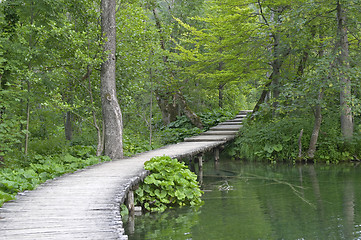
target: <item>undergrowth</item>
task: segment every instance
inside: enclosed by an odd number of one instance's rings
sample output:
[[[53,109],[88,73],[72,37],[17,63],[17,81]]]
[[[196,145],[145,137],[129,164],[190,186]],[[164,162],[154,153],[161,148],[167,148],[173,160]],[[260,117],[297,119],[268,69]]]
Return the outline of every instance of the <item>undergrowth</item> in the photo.
[[[139,188],[135,192],[135,196],[136,204],[140,204],[147,210],[151,212],[161,212],[168,208],[178,207],[187,205],[194,206],[202,204],[201,198],[200,198],[203,192],[201,191],[197,181],[197,175],[191,172],[183,162],[179,162],[177,159],[173,159],[167,156],[153,158],[145,163],[145,169],[150,171],[151,174],[145,178],[144,182],[140,184]]]
[[[241,130],[240,135],[228,149],[228,152],[232,157],[250,160],[277,162],[275,161],[289,161],[293,162],[299,160],[307,160],[307,153],[313,128],[313,120],[312,116],[306,117],[295,117],[290,117],[276,118],[272,120],[262,120],[254,121],[246,120],[244,126]],[[336,163],[344,161],[357,160],[361,159],[361,137],[360,124],[356,126],[352,142],[347,142],[341,137],[339,125],[335,121],[336,117],[332,115],[325,115],[323,121],[318,139],[317,148],[313,161],[317,162]],[[303,128],[303,134],[301,140],[301,149],[302,155],[299,159],[299,151],[300,147],[299,142],[300,133]]]
[[[70,173],[82,168],[96,164],[100,162],[109,161],[110,159],[104,156],[100,157],[93,156],[94,152],[93,147],[83,146],[75,146],[69,149],[69,152],[62,154],[56,154],[51,156],[35,155],[27,157],[28,163],[17,163],[16,166],[10,166],[0,169],[0,208],[4,202],[15,199],[17,193],[27,190],[33,190],[40,184],[46,181],[60,176],[66,173]],[[13,159],[13,165],[15,162]],[[18,166],[22,165],[22,167]]]
[[[200,129],[194,126],[188,118],[184,115],[177,118],[177,120],[164,127],[161,128],[159,134],[161,138],[161,142],[164,144],[171,144],[183,141],[184,138],[194,136],[200,134],[201,132],[209,130],[209,128],[234,117],[236,113],[222,110],[214,110],[206,112],[198,114],[203,124],[203,129]]]

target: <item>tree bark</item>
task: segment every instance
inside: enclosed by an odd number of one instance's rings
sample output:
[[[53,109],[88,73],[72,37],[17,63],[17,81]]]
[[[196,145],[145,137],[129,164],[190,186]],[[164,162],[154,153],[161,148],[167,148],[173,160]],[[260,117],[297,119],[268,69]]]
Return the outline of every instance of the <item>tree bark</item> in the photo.
[[[353,120],[352,111],[351,107],[349,103],[351,100],[351,80],[345,74],[342,69],[340,72],[340,88],[341,86],[340,95],[340,99],[341,121],[341,131],[344,138],[348,140],[352,140],[354,127]],[[337,34],[339,39],[338,45],[336,49],[340,52],[338,56],[338,60],[339,68],[349,69],[349,49],[347,32],[346,25],[346,15],[345,10],[339,0],[337,0],[337,17],[338,25]]]
[[[224,98],[223,92],[225,84],[220,83],[218,86],[218,92],[219,108],[223,109],[221,108],[223,108],[223,104]]]
[[[177,97],[179,100],[183,110],[188,119],[192,122],[192,124],[201,129],[203,129],[203,124],[199,116],[197,115],[192,111],[187,103],[187,102],[183,95],[180,91],[178,91],[177,96]]]
[[[104,153],[112,159],[117,159],[123,157],[123,145],[122,136],[123,132],[122,113],[117,99],[116,88],[116,58],[115,54],[116,50],[116,20],[115,16],[116,10],[116,0],[101,0],[101,23],[102,35],[104,40],[103,47],[104,53],[107,53],[106,58],[101,67],[101,89],[102,109],[104,126]]]
[[[315,105],[315,110],[314,114],[315,118],[314,126],[311,137],[309,147],[307,152],[307,156],[309,159],[313,159],[316,151],[316,147],[320,130],[322,121],[322,115],[321,110],[322,110],[321,106],[321,102],[323,98],[323,89],[320,90],[318,97],[318,102],[316,106]]]
[[[159,89],[155,90],[155,91],[157,102],[158,105],[161,111],[162,116],[162,120],[165,125],[167,125],[176,120],[177,118],[177,110],[176,106],[174,102],[174,96],[171,96],[171,94],[167,94],[160,93]]]
[[[65,126],[65,134],[66,140],[71,141],[72,139],[72,116],[71,111],[67,111],[66,113]]]

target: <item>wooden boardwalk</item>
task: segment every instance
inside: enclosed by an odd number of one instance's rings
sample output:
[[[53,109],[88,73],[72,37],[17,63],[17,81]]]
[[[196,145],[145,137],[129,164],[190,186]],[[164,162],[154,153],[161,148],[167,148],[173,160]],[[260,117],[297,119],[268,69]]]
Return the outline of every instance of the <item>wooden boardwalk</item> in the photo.
[[[46,182],[33,191],[28,191],[18,194],[17,200],[5,203],[0,210],[0,240],[26,240],[57,239],[61,240],[76,239],[95,239],[99,240],[120,239],[127,239],[122,224],[119,208],[123,202],[128,191],[147,175],[143,167],[144,162],[154,157],[166,155],[176,158],[194,157],[202,153],[218,147],[235,138],[247,112],[243,111],[234,119],[221,124],[215,127],[199,136],[188,138],[183,142],[140,154],[133,157],[99,164]]]

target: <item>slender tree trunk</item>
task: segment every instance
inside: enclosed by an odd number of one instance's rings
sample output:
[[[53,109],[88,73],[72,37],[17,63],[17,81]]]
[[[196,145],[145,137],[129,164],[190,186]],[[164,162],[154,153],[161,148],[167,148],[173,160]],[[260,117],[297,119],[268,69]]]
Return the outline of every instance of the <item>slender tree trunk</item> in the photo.
[[[351,140],[353,136],[354,125],[353,122],[352,110],[350,105],[351,97],[351,80],[346,75],[342,69],[340,72],[340,88],[341,86],[340,95],[341,122],[341,130],[342,134],[346,139]],[[340,53],[338,59],[339,68],[349,68],[349,49],[347,33],[346,24],[346,15],[345,10],[339,0],[337,2],[337,15],[338,27],[337,32],[339,40],[338,47],[337,49]]]
[[[279,36],[276,32],[275,34],[271,34],[274,40],[273,53],[273,57],[274,59],[271,64],[272,68],[272,91],[273,103],[273,107],[274,115],[278,106],[278,101],[280,93],[280,85],[279,81],[280,77],[280,69],[282,64],[280,50],[280,41]]]
[[[318,102],[315,108],[314,114],[315,118],[314,126],[311,137],[309,147],[307,152],[307,156],[309,159],[313,159],[316,151],[316,147],[320,130],[322,121],[322,115],[321,110],[322,110],[321,106],[321,102],[323,98],[323,89],[320,90],[318,97]]]
[[[315,117],[313,130],[312,133],[310,140],[309,147],[307,153],[307,158],[313,160],[315,155],[318,139],[319,133],[321,128],[322,120],[322,103],[324,92],[324,88],[321,88],[318,94],[317,101],[317,102],[314,108],[314,117]],[[300,66],[298,69],[298,74],[300,77],[304,70],[306,62],[308,58],[308,53],[305,51],[302,59],[300,63]],[[324,55],[324,46],[321,44],[320,49],[318,55],[320,59],[322,59]],[[316,33],[312,28],[312,36],[313,38],[316,34]],[[320,35],[321,42],[322,42],[323,38],[323,37],[324,36]],[[321,80],[322,82],[326,79],[322,78]],[[303,67],[301,67],[302,64]]]
[[[73,121],[73,115],[71,111],[68,111],[66,112],[64,128],[65,130],[65,136],[66,140],[70,141],[72,140],[73,130],[72,119]],[[73,104],[73,80],[71,79],[69,79],[69,86],[68,90],[64,94],[64,98],[70,106]]]
[[[26,108],[26,124],[25,141],[24,154],[27,155],[28,153],[29,139],[29,135],[30,117],[30,81],[29,79],[27,82],[27,90],[28,94]]]
[[[72,139],[72,130],[73,132],[72,125],[72,116],[71,111],[67,111],[66,113],[65,126],[65,134],[66,140],[71,141]]]
[[[102,35],[104,40],[103,47],[104,52],[107,53],[106,59],[101,66],[101,87],[102,109],[104,126],[104,151],[106,155],[113,159],[117,159],[123,157],[123,144],[122,137],[123,131],[121,110],[117,99],[116,88],[116,58],[115,54],[116,50],[116,19],[115,15],[116,11],[116,0],[101,0],[101,23]]]
[[[188,119],[192,122],[192,124],[201,129],[203,129],[203,124],[199,116],[197,115],[192,111],[187,103],[187,102],[183,95],[180,91],[178,91],[177,96],[177,97],[179,100],[183,110]]]
[[[153,76],[152,72],[152,68],[149,69],[150,85],[150,100],[149,117],[149,145],[151,149],[152,147],[152,134],[153,130],[152,126],[153,120],[152,122],[153,116],[153,110],[152,112],[153,106],[153,82],[152,80]]]
[[[224,102],[223,98],[224,100],[223,92],[225,84],[221,84],[221,82],[218,86],[218,93],[219,107],[222,108],[223,108],[223,100]]]
[[[92,90],[91,78],[90,77],[92,70],[89,65],[88,67],[87,65],[87,74],[85,75],[88,79],[88,84],[89,90],[90,100],[92,111],[93,124],[97,132],[97,147],[96,156],[101,156],[102,153],[104,148],[103,138],[103,134],[101,129],[98,124],[97,121],[96,113],[94,107],[94,100]]]
[[[157,98],[157,103],[161,111],[162,116],[162,120],[165,125],[167,125],[177,119],[177,109],[174,103],[174,96],[166,96],[171,94],[165,94],[167,95],[161,94],[159,90],[155,90],[156,100]]]

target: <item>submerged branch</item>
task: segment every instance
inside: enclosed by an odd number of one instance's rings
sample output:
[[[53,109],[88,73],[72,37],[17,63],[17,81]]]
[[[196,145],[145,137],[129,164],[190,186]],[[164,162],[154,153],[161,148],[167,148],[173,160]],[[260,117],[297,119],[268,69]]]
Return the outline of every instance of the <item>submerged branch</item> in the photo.
[[[248,176],[230,176],[210,175],[205,175],[202,177],[215,177],[230,178],[243,179],[247,180],[251,179],[258,180],[263,180],[272,181],[278,184],[282,184],[287,186],[291,189],[294,194],[304,202],[311,206],[312,208],[316,209],[316,206],[304,197],[302,196],[302,192],[299,191],[302,190],[306,189],[306,188],[301,186],[295,185],[285,181],[280,180],[273,178],[265,177],[253,174],[247,174]]]

